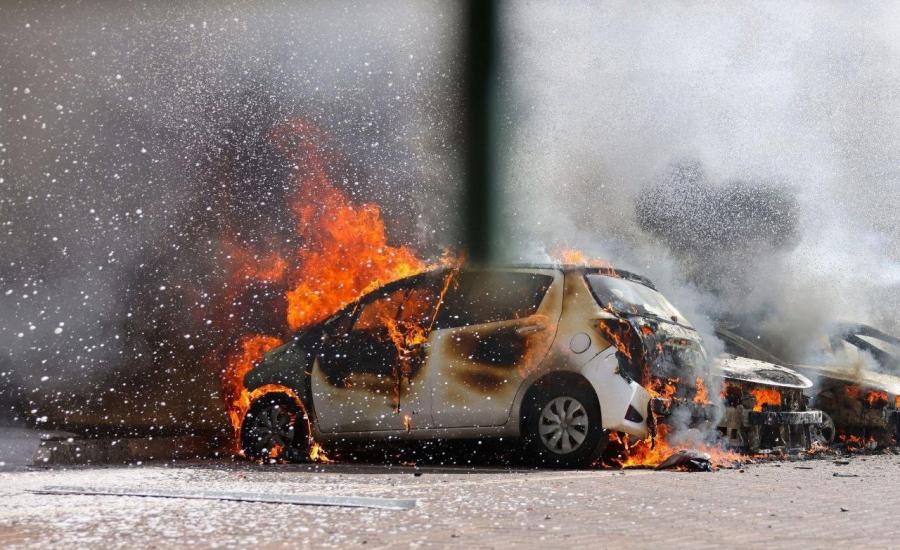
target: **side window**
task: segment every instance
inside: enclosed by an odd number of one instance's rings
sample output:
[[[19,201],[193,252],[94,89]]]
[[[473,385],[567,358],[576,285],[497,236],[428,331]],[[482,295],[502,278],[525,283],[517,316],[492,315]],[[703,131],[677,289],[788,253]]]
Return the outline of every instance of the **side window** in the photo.
[[[431,326],[437,298],[437,294],[431,284],[412,288],[406,296],[401,309],[399,318],[401,325],[409,327],[422,327],[424,330]]]
[[[353,327],[353,331],[376,331],[391,326],[402,331],[414,329],[424,331],[431,327],[438,294],[432,281],[425,281],[414,282],[410,287],[400,288],[361,305],[362,308]]]
[[[398,289],[373,300],[363,305],[359,314],[353,327],[353,331],[368,331],[373,332],[387,327],[389,323],[396,321],[400,307],[403,302],[406,289]]]
[[[485,271],[487,272],[462,272],[451,286],[440,309],[436,324],[438,328],[448,328],[480,324],[527,317],[535,313],[553,280],[551,276],[529,273]]]

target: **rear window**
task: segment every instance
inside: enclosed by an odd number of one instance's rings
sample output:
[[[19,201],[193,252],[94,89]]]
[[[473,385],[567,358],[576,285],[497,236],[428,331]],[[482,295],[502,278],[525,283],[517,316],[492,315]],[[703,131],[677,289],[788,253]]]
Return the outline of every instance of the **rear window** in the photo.
[[[600,305],[605,308],[620,313],[650,316],[688,326],[689,323],[671,303],[660,293],[644,285],[627,279],[597,274],[587,274],[586,278],[595,297]]]
[[[437,328],[447,328],[480,324],[527,317],[535,313],[553,281],[553,277],[540,274],[513,272],[491,272],[463,272],[455,275],[438,313],[436,324]]]

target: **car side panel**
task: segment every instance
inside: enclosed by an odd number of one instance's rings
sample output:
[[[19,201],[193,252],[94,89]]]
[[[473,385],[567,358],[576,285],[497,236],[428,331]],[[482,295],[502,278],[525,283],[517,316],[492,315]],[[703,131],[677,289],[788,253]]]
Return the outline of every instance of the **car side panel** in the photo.
[[[361,317],[367,313],[368,303],[364,303],[349,336],[335,341],[320,352],[313,362],[311,373],[312,398],[318,430],[323,433],[340,432],[396,431],[409,429],[411,425],[426,426],[430,424],[430,392],[424,382],[427,351],[419,342],[409,345],[394,340],[387,325],[400,326],[397,318],[410,303],[410,290],[426,289],[425,294],[436,294],[426,286],[414,285],[400,287],[389,294],[397,311],[388,311],[382,318],[377,307],[372,309],[376,312],[364,322],[375,323],[361,330],[357,330]],[[430,317],[435,304],[428,301],[421,310],[424,316]],[[406,341],[400,328],[394,328],[399,338]],[[379,304],[380,298],[370,303]]]
[[[597,305],[581,273],[577,272],[566,272],[562,311],[554,344],[545,362],[547,366],[546,373],[556,370],[575,372],[585,377],[594,389],[601,409],[602,424],[605,429],[620,431],[641,437],[647,436],[647,413],[650,394],[636,381],[630,380],[618,373],[618,362],[615,354],[616,350],[593,325],[594,320],[615,318]],[[644,419],[640,422],[629,421],[625,417],[630,404]],[[524,396],[523,392],[517,399],[517,411]]]
[[[562,273],[550,270],[534,271],[525,272],[554,276],[553,280],[535,314],[528,317],[433,331],[430,341],[430,352],[427,369],[432,390],[432,408],[433,426],[437,429],[478,426],[502,426],[509,421],[512,408],[521,385],[534,372],[541,369],[545,358],[552,346],[562,305]]]

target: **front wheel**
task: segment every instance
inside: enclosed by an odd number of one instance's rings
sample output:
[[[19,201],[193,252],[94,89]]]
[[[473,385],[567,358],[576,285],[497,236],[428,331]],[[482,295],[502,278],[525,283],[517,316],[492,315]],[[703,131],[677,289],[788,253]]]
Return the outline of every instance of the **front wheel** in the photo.
[[[295,462],[307,460],[309,444],[302,412],[288,396],[277,394],[263,396],[253,403],[243,421],[241,429],[241,446],[244,453],[248,458],[259,460],[280,459]]]
[[[823,420],[821,424],[810,426],[810,433],[812,442],[816,442],[827,447],[833,443],[836,436],[836,432],[835,425],[832,418],[827,413],[823,412],[822,413]]]
[[[602,454],[608,441],[601,422],[601,413],[594,394],[588,387],[577,385],[539,388],[532,392],[524,404],[523,431],[526,450],[541,466],[568,468],[588,467]]]

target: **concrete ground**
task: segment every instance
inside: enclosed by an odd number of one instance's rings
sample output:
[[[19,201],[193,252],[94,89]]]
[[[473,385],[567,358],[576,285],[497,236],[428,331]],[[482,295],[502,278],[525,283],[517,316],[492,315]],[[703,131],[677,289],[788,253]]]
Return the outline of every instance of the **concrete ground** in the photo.
[[[895,547],[900,537],[895,504],[900,501],[900,456],[857,456],[844,465],[831,459],[755,464],[709,473],[660,472],[645,470],[611,471],[553,471],[357,465],[257,465],[244,462],[223,464],[199,462],[42,470],[0,472],[0,547],[146,548],[189,547],[450,547],[506,548],[512,545],[536,547],[744,547]],[[31,494],[27,491],[48,485],[211,491],[218,490],[279,493],[418,498],[416,509],[405,511],[114,496],[56,496]]]

